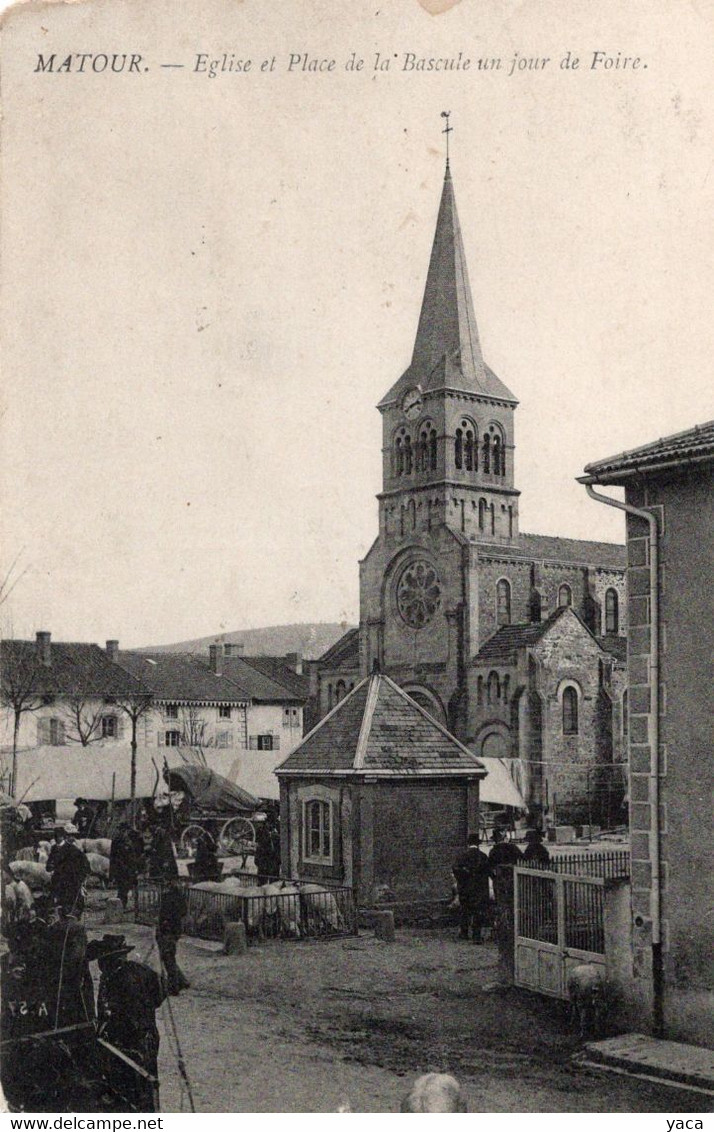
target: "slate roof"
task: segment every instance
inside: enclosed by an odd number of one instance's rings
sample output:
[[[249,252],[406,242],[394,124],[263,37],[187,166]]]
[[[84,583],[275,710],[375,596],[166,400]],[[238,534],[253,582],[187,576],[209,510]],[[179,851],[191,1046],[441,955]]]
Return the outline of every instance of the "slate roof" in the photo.
[[[638,473],[642,474],[668,468],[714,460],[714,420],[705,423],[606,459],[588,464],[585,469],[586,476],[580,477],[579,482],[611,484],[619,483]]]
[[[3,672],[20,671],[32,672],[32,687],[40,694],[99,696],[103,697],[128,698],[142,693],[142,685],[127,671],[113,663],[101,647],[92,643],[50,642],[50,665],[46,666],[39,662],[36,641],[4,640],[0,644],[0,662]]]
[[[255,657],[243,656],[245,663],[283,688],[291,695],[306,701],[309,697],[309,677],[304,674],[296,673],[286,662],[285,657],[259,656]],[[229,657],[223,659],[234,659]]]
[[[566,611],[566,607],[560,607],[544,621],[535,623],[515,624],[501,626],[494,635],[485,641],[471,663],[477,665],[488,661],[510,663],[515,661],[517,652],[522,648],[534,646]]]
[[[447,164],[431,255],[411,364],[380,403],[380,407],[398,399],[408,388],[419,384],[423,391],[452,388],[516,404],[515,396],[484,362],[473,305],[460,226],[451,176]]]
[[[207,664],[191,654],[183,653],[119,651],[118,663],[151,690],[155,699],[160,702],[197,703],[248,703],[251,698],[250,693],[226,676],[213,673]]]
[[[386,777],[460,775],[483,777],[486,772],[481,762],[386,675],[374,674],[361,682],[325,717],[276,770],[277,774],[300,774],[373,775]]]
[[[526,533],[520,533],[517,541],[510,545],[492,544],[479,542],[479,553],[486,556],[491,548],[495,556],[503,558],[519,558],[538,561],[553,561],[569,564],[620,570],[624,571],[626,567],[626,550],[625,545]]]
[[[246,658],[238,656],[223,657],[220,662],[223,676],[240,687],[248,699],[256,703],[302,704],[307,699],[303,691],[298,694],[288,688],[284,682],[278,682],[267,675]]]
[[[627,659],[627,637],[618,635],[608,635],[604,636],[597,636],[596,639],[601,648],[612,655],[615,659],[624,664]]]
[[[318,663],[321,668],[342,667],[359,667],[359,628],[351,628],[320,657]]]

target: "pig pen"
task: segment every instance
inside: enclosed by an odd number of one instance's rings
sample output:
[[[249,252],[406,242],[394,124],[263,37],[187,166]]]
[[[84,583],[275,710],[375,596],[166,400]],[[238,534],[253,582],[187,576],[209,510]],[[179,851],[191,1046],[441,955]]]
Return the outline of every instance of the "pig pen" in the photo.
[[[271,940],[323,940],[357,935],[357,913],[352,889],[345,886],[327,886],[310,882],[278,880],[257,886],[255,874],[238,874],[222,881],[194,883],[182,877],[188,900],[188,908],[184,923],[184,935],[222,942],[227,923],[243,922],[249,944]],[[161,889],[159,883],[140,878],[137,896],[136,922],[151,925],[157,923]]]

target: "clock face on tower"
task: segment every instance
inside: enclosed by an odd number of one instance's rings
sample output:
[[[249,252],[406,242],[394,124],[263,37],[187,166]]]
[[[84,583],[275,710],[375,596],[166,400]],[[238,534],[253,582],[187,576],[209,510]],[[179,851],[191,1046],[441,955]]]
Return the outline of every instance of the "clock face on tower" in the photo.
[[[441,605],[441,585],[437,572],[429,562],[423,559],[417,559],[405,568],[399,579],[396,590],[397,607],[402,620],[413,629],[420,629],[429,623]]]
[[[417,386],[408,390],[405,394],[402,401],[402,409],[407,419],[412,420],[416,419],[420,414],[423,406],[423,400],[421,392]]]

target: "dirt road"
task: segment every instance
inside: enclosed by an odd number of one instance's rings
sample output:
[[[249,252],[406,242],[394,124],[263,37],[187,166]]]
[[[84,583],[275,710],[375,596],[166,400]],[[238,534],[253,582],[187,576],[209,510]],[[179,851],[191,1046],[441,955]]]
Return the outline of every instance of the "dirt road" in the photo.
[[[401,931],[395,944],[382,943],[369,935],[333,942],[281,942],[251,948],[245,957],[222,957],[219,946],[195,940],[181,941],[179,959],[192,983],[191,989],[171,1001],[198,1112],[330,1112],[347,1096],[354,1112],[395,1112],[414,1075],[431,1070],[455,1072],[466,1091],[470,1112],[702,1112],[702,1096],[575,1067],[570,1059],[579,1042],[569,1029],[565,1005],[496,985],[496,948],[458,942],[446,931]],[[186,1108],[167,1020],[162,1015],[161,1082],[162,1110],[173,1113]],[[151,947],[151,929],[127,925],[125,929],[141,959]],[[148,960],[156,965],[156,951]]]

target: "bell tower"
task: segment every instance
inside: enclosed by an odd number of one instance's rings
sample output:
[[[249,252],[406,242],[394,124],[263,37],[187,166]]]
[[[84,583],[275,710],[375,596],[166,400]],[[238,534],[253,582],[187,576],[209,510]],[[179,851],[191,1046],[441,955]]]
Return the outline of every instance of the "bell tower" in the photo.
[[[511,543],[518,535],[518,492],[514,486],[514,411],[518,401],[483,360],[473,303],[448,156],[433,245],[411,364],[378,405],[383,419],[383,488],[379,495],[380,535],[398,539],[445,526],[475,541]]]

